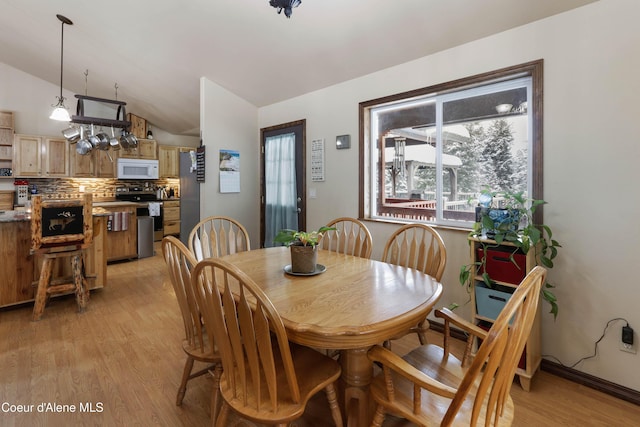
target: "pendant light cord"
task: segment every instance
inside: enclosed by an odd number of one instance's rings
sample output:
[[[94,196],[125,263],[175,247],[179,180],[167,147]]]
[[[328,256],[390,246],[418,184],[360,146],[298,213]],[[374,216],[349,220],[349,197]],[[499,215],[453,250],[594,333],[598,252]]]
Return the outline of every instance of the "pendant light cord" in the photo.
[[[63,102],[64,98],[62,94],[63,90],[63,61],[64,55],[63,57],[64,51],[64,24],[73,25],[72,21],[63,15],[57,14],[56,16],[61,22],[61,45],[60,76],[60,102]]]
[[[61,63],[60,70],[60,100],[63,101],[64,99],[62,94],[63,76],[63,62],[64,40],[64,28],[65,22],[62,20],[61,26],[62,24],[61,33],[61,58],[60,65]]]

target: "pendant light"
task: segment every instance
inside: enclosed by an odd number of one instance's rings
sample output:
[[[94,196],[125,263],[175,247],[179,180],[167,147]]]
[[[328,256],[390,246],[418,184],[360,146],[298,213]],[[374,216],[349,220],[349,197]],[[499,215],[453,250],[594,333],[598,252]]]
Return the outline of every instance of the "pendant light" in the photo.
[[[55,107],[49,118],[55,120],[60,121],[64,121],[68,122],[71,120],[68,109],[64,104],[65,99],[62,94],[63,84],[63,62],[64,40],[64,24],[73,25],[73,22],[63,15],[57,14],[57,18],[61,21],[62,25],[61,34],[61,50],[60,73],[60,93],[57,104],[51,106]]]

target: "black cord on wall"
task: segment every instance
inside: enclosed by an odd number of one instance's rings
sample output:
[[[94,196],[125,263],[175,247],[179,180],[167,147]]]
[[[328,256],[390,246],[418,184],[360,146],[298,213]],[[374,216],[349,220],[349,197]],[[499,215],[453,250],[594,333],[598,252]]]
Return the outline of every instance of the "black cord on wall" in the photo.
[[[622,321],[626,322],[627,328],[629,325],[628,321],[623,318],[615,318],[608,321],[604,329],[602,334],[599,339],[595,342],[594,347],[594,351],[592,355],[583,357],[570,366],[563,364],[560,360],[555,357],[551,355],[542,355],[543,358],[549,358],[554,360],[562,366],[564,367],[573,368],[583,361],[593,358],[597,355],[597,347],[598,345],[604,337],[611,323],[618,321]]]

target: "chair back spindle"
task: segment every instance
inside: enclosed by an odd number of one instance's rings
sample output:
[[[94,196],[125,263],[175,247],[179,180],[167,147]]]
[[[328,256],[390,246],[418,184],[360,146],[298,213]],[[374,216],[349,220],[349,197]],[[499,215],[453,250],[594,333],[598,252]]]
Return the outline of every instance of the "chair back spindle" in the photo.
[[[246,251],[250,250],[250,242],[249,235],[245,227],[237,221],[231,218],[222,216],[210,216],[197,223],[190,233],[188,240],[188,245],[189,249],[197,261],[207,258],[214,257],[220,257],[242,251]]]
[[[446,248],[442,239],[435,229],[425,224],[408,224],[397,229],[388,240],[385,246],[382,259],[383,261],[398,265],[416,269],[430,275],[440,281],[442,277],[446,263]]]
[[[340,253],[366,258],[370,258],[372,250],[372,238],[368,229],[365,224],[354,218],[342,217],[333,220],[326,225],[329,227],[334,227],[337,229],[325,232],[320,243],[320,248]]]

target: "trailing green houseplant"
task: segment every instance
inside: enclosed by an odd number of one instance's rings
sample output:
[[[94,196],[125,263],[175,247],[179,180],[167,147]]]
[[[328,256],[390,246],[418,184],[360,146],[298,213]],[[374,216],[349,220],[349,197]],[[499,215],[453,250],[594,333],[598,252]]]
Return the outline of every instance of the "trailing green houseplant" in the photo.
[[[517,266],[514,256],[517,252],[527,255],[530,250],[534,250],[534,256],[537,263],[549,269],[553,267],[553,262],[561,246],[557,240],[553,239],[553,234],[551,228],[544,224],[536,224],[534,220],[537,207],[546,203],[544,200],[528,199],[521,193],[483,191],[483,196],[493,203],[500,201],[500,208],[509,211],[505,216],[508,220],[496,221],[496,217],[491,214],[491,205],[484,209],[479,209],[479,218],[469,236],[478,240],[484,249],[482,257],[473,264],[465,265],[461,267],[459,278],[461,284],[466,286],[470,289],[472,282],[471,272],[474,270],[483,272],[481,276],[483,281],[488,287],[492,287],[494,283],[486,271],[486,259],[487,249],[499,246],[506,242],[514,247],[508,258]],[[556,317],[558,313],[557,299],[551,289],[556,286],[546,281],[542,289],[542,296],[551,306],[550,312]]]

